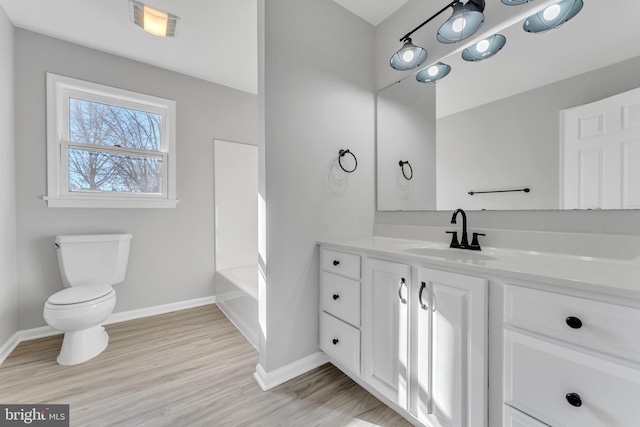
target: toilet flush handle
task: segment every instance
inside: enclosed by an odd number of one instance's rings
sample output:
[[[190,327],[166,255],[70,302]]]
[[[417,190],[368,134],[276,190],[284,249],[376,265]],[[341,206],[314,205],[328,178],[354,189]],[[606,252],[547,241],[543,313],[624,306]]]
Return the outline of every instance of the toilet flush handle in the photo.
[[[58,249],[60,248],[60,245],[58,243],[54,243],[55,248]]]

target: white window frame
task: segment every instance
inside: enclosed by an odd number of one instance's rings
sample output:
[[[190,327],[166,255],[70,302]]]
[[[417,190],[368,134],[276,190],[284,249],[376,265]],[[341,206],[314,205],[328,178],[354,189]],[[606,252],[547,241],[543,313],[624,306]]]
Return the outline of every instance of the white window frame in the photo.
[[[43,198],[49,207],[104,208],[175,208],[178,201],[176,197],[175,124],[175,101],[49,73],[47,73],[47,176],[48,194]],[[70,141],[69,120],[69,98],[78,99],[153,113],[161,116],[161,152],[135,150],[82,143],[74,143]],[[131,155],[135,153],[161,158],[163,163],[162,188],[163,192],[155,194],[143,193],[68,191],[68,153],[70,147],[123,155]]]

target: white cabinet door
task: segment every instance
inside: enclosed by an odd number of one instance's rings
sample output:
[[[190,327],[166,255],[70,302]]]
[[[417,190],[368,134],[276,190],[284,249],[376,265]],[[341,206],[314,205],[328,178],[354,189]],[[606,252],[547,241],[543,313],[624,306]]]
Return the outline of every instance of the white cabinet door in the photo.
[[[411,365],[411,413],[424,423],[433,427],[477,427],[486,425],[487,387],[487,280],[479,278],[424,268],[419,268],[418,277],[412,292]]]
[[[386,397],[403,409],[407,409],[408,367],[408,285],[410,281],[410,266],[403,264],[381,260],[367,259],[365,282],[362,289],[363,298],[362,353],[363,379]]]

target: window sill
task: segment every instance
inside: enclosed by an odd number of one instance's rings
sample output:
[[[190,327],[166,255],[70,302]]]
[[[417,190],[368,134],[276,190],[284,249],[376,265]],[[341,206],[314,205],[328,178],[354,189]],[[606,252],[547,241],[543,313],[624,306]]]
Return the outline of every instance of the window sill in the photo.
[[[151,199],[127,197],[126,198],[104,197],[50,197],[46,196],[42,198],[47,202],[47,207],[64,208],[175,208],[179,200],[173,199]]]

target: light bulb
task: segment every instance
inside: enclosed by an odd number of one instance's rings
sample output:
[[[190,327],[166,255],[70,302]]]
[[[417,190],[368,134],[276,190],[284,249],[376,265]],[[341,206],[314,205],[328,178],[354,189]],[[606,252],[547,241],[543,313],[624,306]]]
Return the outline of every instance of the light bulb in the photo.
[[[462,17],[458,17],[460,18],[455,19],[453,23],[452,24],[452,30],[457,33],[459,33],[463,31],[466,26],[466,20]]]
[[[414,54],[413,50],[408,50],[404,52],[403,51],[402,57],[403,61],[407,63],[411,62],[413,60],[415,55]]]
[[[483,53],[488,49],[490,45],[489,41],[485,39],[486,40],[482,40],[476,44],[476,50],[481,53]]]
[[[561,10],[560,5],[556,4],[545,9],[542,16],[546,21],[550,21],[554,19],[560,14]]]
[[[437,75],[438,71],[438,67],[435,65],[431,67],[427,70],[428,75],[432,77],[436,75]]]

